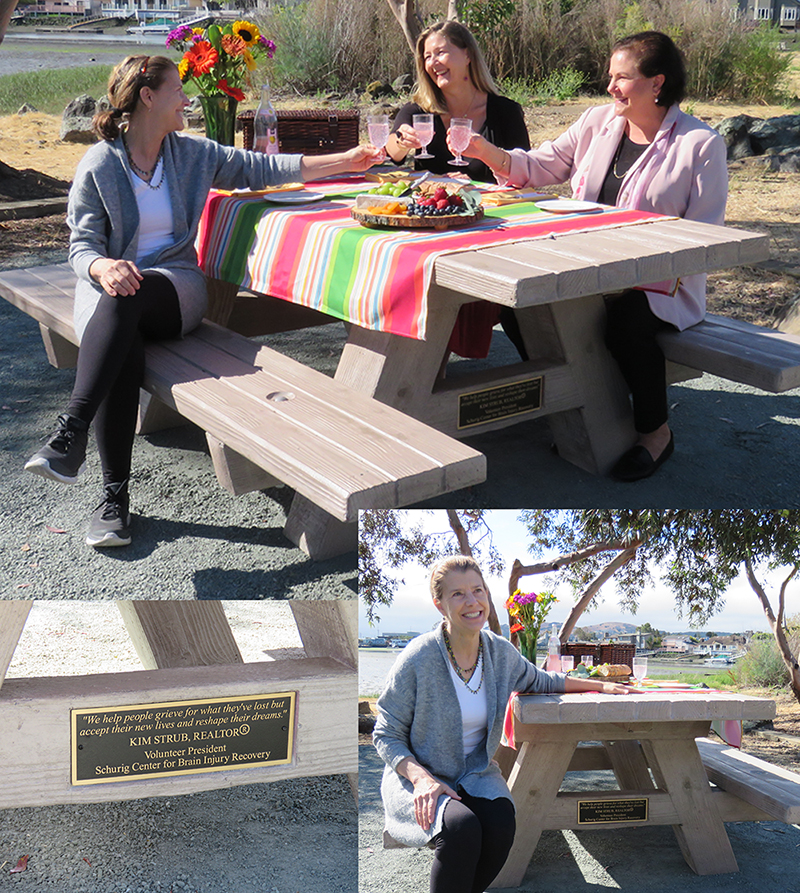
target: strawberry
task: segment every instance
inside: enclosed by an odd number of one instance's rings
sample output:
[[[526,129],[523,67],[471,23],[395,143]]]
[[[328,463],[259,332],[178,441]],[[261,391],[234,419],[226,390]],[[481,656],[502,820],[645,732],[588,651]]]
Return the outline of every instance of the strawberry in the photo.
[[[450,204],[447,198],[443,198],[436,201],[436,208],[440,210],[447,208]]]

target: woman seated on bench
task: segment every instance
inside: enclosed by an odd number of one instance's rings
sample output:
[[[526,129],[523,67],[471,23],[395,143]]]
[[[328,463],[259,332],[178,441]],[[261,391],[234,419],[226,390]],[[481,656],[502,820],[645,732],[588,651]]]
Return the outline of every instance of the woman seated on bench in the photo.
[[[518,186],[540,187],[570,180],[575,198],[722,225],[727,195],[726,147],[721,136],[709,126],[679,110],[678,104],[685,94],[686,76],[681,54],[669,36],[650,30],[619,40],[611,50],[608,91],[615,102],[588,110],[562,136],[529,152],[500,149],[476,134],[463,154],[480,159],[493,170],[499,181]],[[610,473],[620,481],[635,481],[653,474],[673,452],[674,439],[668,424],[665,361],[656,339],[658,332],[672,326],[681,331],[703,319],[705,312],[705,274],[646,286],[607,296],[607,346],[616,360],[632,394],[637,443],[621,457]]]
[[[508,640],[483,629],[489,614],[489,595],[480,568],[473,558],[461,555],[445,558],[433,567],[429,584],[434,604],[444,619],[438,628],[411,641],[396,662],[377,704],[379,714],[372,739],[385,765],[381,789],[388,834],[403,845],[420,847],[432,844],[435,849],[430,888],[431,893],[483,893],[498,874],[508,855],[515,836],[514,806],[508,788],[493,757],[500,742],[506,705],[512,692],[565,692],[598,691],[610,694],[628,694],[628,688],[614,683],[579,679],[540,670],[524,658]]]
[[[367,169],[384,157],[381,150],[362,145],[343,153],[325,156],[269,155],[233,149],[211,141],[177,134],[184,128],[183,114],[189,103],[176,65],[167,57],[138,55],[125,58],[112,72],[109,82],[110,109],[99,113],[93,123],[102,141],[88,151],[78,167],[69,200],[70,262],[78,277],[75,304],[75,327],[81,341],[74,391],[52,438],[24,466],[31,472],[64,483],[74,483],[84,467],[89,424],[94,420],[106,494],[91,521],[86,543],[96,547],[128,545],[131,541],[128,489],[140,386],[144,377],[145,341],[177,338],[193,330],[203,318],[207,300],[205,278],[198,266],[194,243],[207,195],[211,188],[262,187]]]

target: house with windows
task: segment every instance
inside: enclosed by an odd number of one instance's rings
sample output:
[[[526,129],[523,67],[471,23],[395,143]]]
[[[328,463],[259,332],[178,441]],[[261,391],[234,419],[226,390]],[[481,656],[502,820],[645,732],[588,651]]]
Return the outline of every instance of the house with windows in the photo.
[[[800,18],[800,0],[739,0],[739,7],[740,15],[750,21],[767,22],[777,26],[786,31],[797,31]]]

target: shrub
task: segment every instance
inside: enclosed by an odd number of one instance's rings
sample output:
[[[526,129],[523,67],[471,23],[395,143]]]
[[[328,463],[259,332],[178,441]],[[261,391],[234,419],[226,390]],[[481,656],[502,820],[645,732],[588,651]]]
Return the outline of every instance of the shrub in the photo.
[[[736,666],[741,683],[774,688],[783,687],[789,683],[789,673],[781,657],[774,639],[766,638],[752,639],[748,653]]]

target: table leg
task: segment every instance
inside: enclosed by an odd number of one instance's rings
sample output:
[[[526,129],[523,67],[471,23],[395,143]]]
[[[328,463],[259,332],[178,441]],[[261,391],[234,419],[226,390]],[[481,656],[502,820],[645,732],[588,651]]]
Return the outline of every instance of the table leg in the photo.
[[[603,742],[610,759],[614,773],[621,791],[642,791],[655,788],[640,742],[633,740],[620,740]]]
[[[299,493],[295,492],[284,529],[284,535],[314,560],[322,560],[340,555],[356,549],[357,541],[357,523],[340,521]]]
[[[605,307],[602,295],[592,295],[573,300],[557,302],[541,307],[534,307],[518,312],[521,334],[531,357],[551,356],[560,358],[570,367],[582,399],[580,408],[550,414],[548,418],[560,456],[592,473],[605,474],[611,466],[636,440],[636,436],[627,388],[616,364],[604,344]]]
[[[516,761],[509,779],[509,787],[516,805],[517,815],[526,817],[517,827],[514,843],[502,870],[491,886],[496,887],[515,887],[520,885],[541,835],[546,817],[554,803],[578,741],[538,743],[526,741],[520,745]]]
[[[10,600],[0,602],[0,686],[2,686],[5,675],[25,625],[29,613],[33,605],[33,600]]]
[[[686,861],[695,873],[703,875],[737,872],[738,866],[723,823],[719,815],[697,747],[692,738],[643,741],[642,745],[658,786],[668,792],[681,821],[673,829]]]

